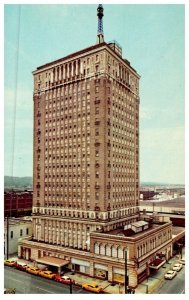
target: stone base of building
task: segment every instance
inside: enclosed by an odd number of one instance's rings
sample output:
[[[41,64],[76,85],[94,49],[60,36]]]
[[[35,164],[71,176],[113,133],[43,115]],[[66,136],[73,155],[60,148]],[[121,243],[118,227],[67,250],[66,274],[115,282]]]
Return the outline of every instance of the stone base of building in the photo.
[[[18,256],[23,259],[30,260],[37,262],[40,258],[47,257],[59,258],[68,262],[66,266],[69,269],[82,274],[82,273],[91,277],[103,279],[112,282],[123,284],[125,283],[125,273],[126,271],[129,279],[128,286],[132,288],[136,288],[138,284],[148,276],[150,271],[148,262],[151,262],[155,259],[156,255],[155,251],[149,253],[147,257],[138,261],[132,258],[132,253],[128,251],[127,262],[123,253],[121,259],[119,256],[119,248],[117,249],[118,257],[109,257],[105,255],[98,255],[93,252],[79,250],[71,248],[54,245],[40,242],[32,240],[24,240],[19,244],[18,251]],[[165,253],[167,259],[169,259],[171,254],[171,245],[172,244],[168,243],[163,245],[161,249],[162,253]],[[61,272],[63,270],[61,268],[57,268],[57,272]]]
[[[45,256],[49,256],[63,259],[68,261],[67,268],[76,272],[87,275],[91,277],[107,280],[111,283],[113,282],[118,283],[124,284],[125,280],[125,263],[124,259],[109,259],[96,256],[92,253],[86,251],[82,251],[64,247],[59,247],[55,245],[46,245],[48,244],[33,241],[25,240],[20,243],[18,249],[18,257],[23,259],[30,260],[36,262],[40,258]],[[136,289],[137,283],[137,270],[128,265],[129,286]]]
[[[172,255],[172,222],[152,222],[140,221],[130,224],[129,228],[123,228],[114,230],[107,232],[91,232],[89,236],[88,251],[59,245],[56,242],[52,243],[46,243],[39,240],[23,240],[19,243],[18,250],[19,257],[29,260],[40,262],[43,258],[50,262],[45,265],[60,267],[56,270],[61,272],[61,267],[65,266],[69,269],[93,277],[99,278],[113,282],[124,284],[126,275],[128,276],[128,286],[134,288],[147,277],[158,270]],[[62,264],[58,265],[50,263],[53,259],[56,261],[62,261]]]

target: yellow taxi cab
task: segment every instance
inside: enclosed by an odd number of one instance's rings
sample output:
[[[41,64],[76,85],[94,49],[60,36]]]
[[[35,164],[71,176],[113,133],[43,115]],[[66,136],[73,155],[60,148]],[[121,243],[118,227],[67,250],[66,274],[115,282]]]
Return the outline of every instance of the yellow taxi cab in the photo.
[[[40,276],[50,279],[54,279],[56,276],[56,274],[51,271],[45,270],[41,270],[39,273]]]
[[[14,267],[16,266],[16,261],[10,260],[5,260],[4,263],[4,265]]]
[[[94,292],[99,293],[103,290],[102,287],[100,287],[97,283],[93,282],[89,283],[86,283],[82,285],[82,288],[86,290]]]
[[[26,272],[36,275],[38,275],[40,271],[40,269],[36,267],[32,266],[28,266],[26,269]]]

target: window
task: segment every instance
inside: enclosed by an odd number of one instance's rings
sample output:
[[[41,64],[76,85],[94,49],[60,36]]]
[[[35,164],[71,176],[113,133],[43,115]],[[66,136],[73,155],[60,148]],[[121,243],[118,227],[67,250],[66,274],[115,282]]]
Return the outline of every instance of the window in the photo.
[[[13,231],[11,231],[11,238],[13,238]]]
[[[107,245],[106,248],[106,254],[107,256],[111,256],[111,249],[110,245]]]
[[[95,245],[95,252],[94,250],[95,254],[99,254],[99,246],[96,242]]]
[[[23,230],[21,228],[20,230],[20,236],[24,235],[23,234]]]
[[[99,136],[99,129],[97,127],[95,130],[95,135],[98,136]]]
[[[105,247],[102,243],[100,246],[100,253],[101,255],[105,255]]]
[[[30,234],[29,233],[29,229],[27,227],[26,229],[26,235]]]
[[[96,85],[95,90],[96,93],[99,92],[99,86],[97,86]]]
[[[99,107],[95,107],[95,114],[99,114]]]

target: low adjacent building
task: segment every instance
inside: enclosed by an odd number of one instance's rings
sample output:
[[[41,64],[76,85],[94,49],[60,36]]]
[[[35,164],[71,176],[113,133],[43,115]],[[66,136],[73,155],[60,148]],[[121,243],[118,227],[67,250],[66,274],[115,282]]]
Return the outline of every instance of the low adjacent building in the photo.
[[[14,190],[12,191],[8,190],[4,192],[4,216],[7,217],[19,217],[29,215],[31,215],[32,211],[32,207],[33,191],[31,190],[20,191],[18,190]]]
[[[30,217],[24,217],[22,218],[7,218],[4,222],[4,254],[7,258],[7,253],[8,251],[8,255],[18,254],[18,242],[20,241],[24,238],[31,237],[32,233],[32,218]],[[8,231],[8,235],[7,237],[7,233]]]
[[[24,240],[19,246],[19,257],[26,258],[30,255],[31,259],[40,263],[45,263],[48,265],[52,265],[52,258],[59,258],[59,265],[55,264],[61,272],[61,266],[67,265],[68,268],[77,272],[87,274],[92,277],[103,278],[113,282],[124,283],[125,277],[125,273],[126,267],[129,280],[128,285],[131,287],[135,287],[152,272],[159,269],[172,255],[172,222],[154,222],[150,220],[150,222],[142,221],[135,222],[119,229],[111,230],[103,233],[100,227],[98,232],[91,232],[89,242],[90,252],[67,248],[51,244],[37,242],[33,240]]]

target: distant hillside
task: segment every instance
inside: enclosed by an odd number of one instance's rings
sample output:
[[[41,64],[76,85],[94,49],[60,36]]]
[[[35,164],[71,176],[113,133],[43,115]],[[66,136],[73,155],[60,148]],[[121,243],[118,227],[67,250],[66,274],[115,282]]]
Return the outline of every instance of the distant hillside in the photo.
[[[8,176],[4,176],[4,188],[25,188],[32,187],[33,183],[33,178],[31,177],[16,177]]]
[[[33,178],[31,177],[18,177],[4,176],[4,188],[32,188],[33,182]],[[163,186],[167,185],[174,186],[174,183],[173,185],[164,183],[150,182],[142,182],[140,183],[141,187],[150,186]],[[177,186],[175,183],[175,187],[176,186],[184,187],[184,185],[180,184],[181,185],[177,184]]]

